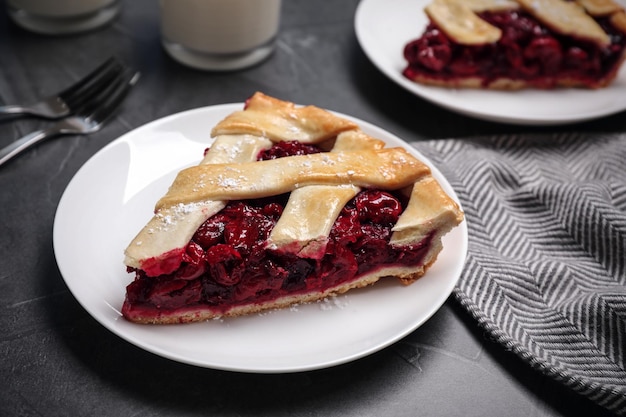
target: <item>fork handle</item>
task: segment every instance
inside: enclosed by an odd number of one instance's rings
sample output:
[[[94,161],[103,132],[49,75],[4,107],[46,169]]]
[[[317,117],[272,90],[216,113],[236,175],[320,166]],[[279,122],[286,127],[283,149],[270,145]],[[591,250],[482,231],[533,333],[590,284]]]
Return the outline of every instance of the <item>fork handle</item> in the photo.
[[[7,105],[3,106],[0,106],[0,120],[10,119],[18,116],[23,115],[29,114],[28,109],[22,106],[16,105]]]
[[[40,130],[31,133],[13,142],[0,150],[0,166],[30,147],[47,138],[61,134],[58,129],[50,128],[52,129]]]
[[[0,121],[8,119],[13,119],[20,116],[34,116],[49,119],[59,119],[70,114],[69,108],[67,106],[63,101],[57,98],[49,98],[44,101],[30,105],[8,105],[0,106]]]

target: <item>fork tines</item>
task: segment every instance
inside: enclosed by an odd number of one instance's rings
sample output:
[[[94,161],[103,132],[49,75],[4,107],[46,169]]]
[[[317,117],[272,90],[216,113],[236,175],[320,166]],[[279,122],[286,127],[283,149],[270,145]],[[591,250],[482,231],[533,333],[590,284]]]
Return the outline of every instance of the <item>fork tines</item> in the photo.
[[[88,119],[95,123],[100,124],[107,120],[119,106],[126,96],[131,87],[135,85],[139,78],[140,73],[129,70],[126,70],[110,82],[108,86],[98,92],[87,101],[85,101],[81,107],[76,110],[76,116]]]
[[[117,58],[111,57],[91,72],[84,77],[77,83],[60,93],[59,96],[65,103],[72,113],[76,108],[91,100],[93,95],[125,72],[125,66]]]

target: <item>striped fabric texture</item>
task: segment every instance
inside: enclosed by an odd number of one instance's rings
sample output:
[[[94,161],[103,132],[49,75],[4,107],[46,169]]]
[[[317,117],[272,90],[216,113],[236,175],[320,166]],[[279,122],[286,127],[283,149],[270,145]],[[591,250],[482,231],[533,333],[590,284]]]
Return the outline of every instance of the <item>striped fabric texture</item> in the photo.
[[[415,147],[438,167],[455,188],[465,212],[469,231],[469,250],[464,270],[454,293],[456,299],[496,341],[515,353],[532,366],[619,415],[626,415],[626,135],[600,134],[544,134],[430,141],[415,143]]]

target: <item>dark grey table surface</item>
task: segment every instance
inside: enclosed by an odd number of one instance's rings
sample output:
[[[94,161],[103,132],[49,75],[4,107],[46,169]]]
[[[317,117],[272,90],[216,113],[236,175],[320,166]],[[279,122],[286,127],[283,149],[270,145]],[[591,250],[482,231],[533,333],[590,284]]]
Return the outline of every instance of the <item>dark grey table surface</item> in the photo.
[[[496,134],[557,131],[595,131],[626,132],[626,113],[582,124],[549,128],[524,127],[484,122],[457,115],[433,105],[394,85],[367,60],[354,35],[353,20],[358,0],[311,1],[285,0],[277,49],[268,61],[254,68],[230,73],[201,72],[183,67],[168,58],[160,45],[157,0],[125,0],[120,18],[106,28],[75,36],[47,37],[28,33],[10,23],[2,7],[0,13],[0,104],[29,102],[67,86],[109,56],[116,55],[142,72],[142,78],[117,117],[100,132],[88,137],[67,137],[44,143],[0,168],[0,416],[368,416],[602,416],[608,413],[533,370],[499,345],[490,341],[452,297],[425,325],[399,342],[375,354],[353,362],[323,370],[284,374],[247,374],[201,368],[175,362],[147,352],[115,336],[91,317],[72,296],[58,269],[53,250],[52,236],[55,211],[65,187],[79,168],[101,148],[124,133],[156,119],[188,109],[224,103],[240,102],[257,90],[302,104],[313,104],[365,119],[403,138],[406,142]],[[46,123],[33,118],[0,123],[0,147]]]

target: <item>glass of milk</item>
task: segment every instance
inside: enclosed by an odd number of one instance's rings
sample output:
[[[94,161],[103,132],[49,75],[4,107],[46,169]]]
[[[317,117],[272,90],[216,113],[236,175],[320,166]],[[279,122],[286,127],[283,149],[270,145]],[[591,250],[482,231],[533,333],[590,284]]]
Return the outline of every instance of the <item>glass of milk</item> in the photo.
[[[242,69],[256,64],[267,58],[272,53],[279,28],[281,0],[160,0],[162,44],[167,53],[177,61],[188,66],[199,69],[224,71]]]
[[[52,35],[77,33],[97,28],[110,22],[119,13],[119,0],[5,0],[10,18],[18,25],[33,32]]]

